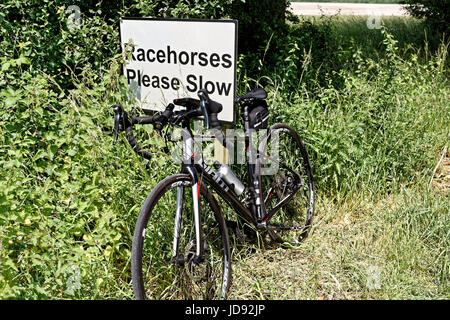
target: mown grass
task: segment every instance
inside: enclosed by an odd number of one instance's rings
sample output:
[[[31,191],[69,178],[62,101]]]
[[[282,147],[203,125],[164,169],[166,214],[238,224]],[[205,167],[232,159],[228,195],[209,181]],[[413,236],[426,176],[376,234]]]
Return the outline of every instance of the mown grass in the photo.
[[[290,2],[321,2],[340,3],[372,3],[389,4],[393,4],[401,2],[398,0],[293,0]]]
[[[376,21],[370,21],[368,16],[355,16],[335,15],[333,16],[297,16],[299,21],[307,21],[319,26],[329,26],[335,41],[341,44],[343,48],[347,47],[351,44],[361,50],[365,57],[379,58],[385,54],[383,43],[383,35],[380,31],[381,25],[387,30],[397,42],[399,53],[402,57],[407,58],[411,54],[417,54],[426,58],[428,53],[436,51],[444,36],[426,27],[421,20],[411,17],[381,16],[377,22],[377,26],[370,26],[370,22],[374,23]],[[368,27],[368,21],[370,28]]]

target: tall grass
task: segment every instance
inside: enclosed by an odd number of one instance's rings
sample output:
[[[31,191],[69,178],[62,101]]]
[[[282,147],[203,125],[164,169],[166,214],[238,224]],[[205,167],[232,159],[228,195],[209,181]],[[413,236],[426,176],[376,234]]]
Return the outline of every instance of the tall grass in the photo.
[[[384,37],[378,59],[367,57],[358,46],[353,47],[353,52],[347,66],[334,74],[324,76],[330,83],[324,88],[318,81],[313,90],[308,89],[312,86],[306,82],[301,82],[293,89],[288,73],[281,73],[269,80],[271,122],[285,122],[291,125],[299,132],[309,147],[318,188],[323,192],[342,195],[365,192],[376,194],[390,192],[405,184],[413,184],[431,175],[436,158],[449,139],[449,129],[446,124],[450,121],[449,94],[446,69],[448,45],[443,44],[434,56],[424,64],[420,57],[423,52],[410,50],[405,58],[401,56],[397,40],[384,28],[379,33]],[[304,55],[299,58],[304,61],[314,61],[313,51],[304,51]],[[307,73],[310,66],[306,63],[303,72]],[[343,80],[334,84],[331,78]],[[432,55],[427,50],[426,55]]]
[[[348,16],[336,15],[334,16],[299,16],[297,17],[300,22],[309,22],[321,28],[328,28],[330,33],[330,40],[339,44],[341,50],[351,50],[357,47],[361,52],[363,57],[367,57],[375,59],[381,58],[386,53],[384,41],[384,36],[380,28],[369,29],[367,23],[369,18],[358,16]],[[410,54],[415,54],[422,58],[427,59],[430,54],[436,52],[441,43],[444,38],[442,34],[438,33],[423,23],[423,21],[412,17],[381,16],[379,21],[381,26],[396,40],[396,44],[398,49],[397,54],[404,58],[408,58]]]
[[[449,282],[448,247],[450,238],[448,231],[450,203],[448,196],[413,188],[375,202],[361,197],[354,197],[341,204],[337,204],[326,198],[320,199],[317,206],[320,215],[316,220],[311,237],[300,246],[286,248],[274,247],[256,250],[251,255],[243,251],[232,253],[238,258],[233,268],[234,280],[230,298],[243,299],[389,299],[449,299]]]
[[[344,51],[350,50],[350,57],[344,52],[336,57],[343,67],[325,76],[328,81],[319,81],[319,75],[298,83],[293,91],[289,72],[279,72],[270,80],[271,122],[287,122],[299,131],[313,160],[314,172],[318,187],[317,213],[311,237],[299,246],[286,248],[274,247],[254,248],[255,252],[249,255],[246,248],[234,251],[237,260],[234,266],[235,279],[231,298],[256,299],[449,299],[449,277],[448,255],[449,231],[449,192],[435,192],[429,188],[435,165],[450,137],[448,124],[450,119],[448,72],[448,43],[429,45],[421,25],[413,19],[388,19],[382,29],[361,31],[364,21],[360,18],[334,17],[330,18],[308,18],[316,24],[331,24],[331,33]],[[313,42],[310,50],[294,51],[285,61],[294,61],[297,57],[303,64],[302,75],[307,75],[316,57]],[[266,78],[262,77],[251,82],[266,82]]]
[[[435,52],[410,49],[405,56],[394,36],[385,30],[380,35],[379,55],[368,54],[356,43],[334,43],[326,27],[321,31],[312,24],[301,30],[310,32],[304,37],[294,31],[289,35],[272,68],[265,68],[263,57],[255,60],[262,76],[253,80],[246,76],[247,66],[242,58],[239,71],[240,91],[264,82],[269,93],[271,121],[291,123],[306,142],[312,161],[318,188],[319,199],[313,235],[301,247],[286,251],[280,247],[269,252],[257,251],[255,256],[234,250],[235,274],[231,297],[240,298],[377,298],[448,297],[448,194],[436,194],[424,191],[443,145],[448,144],[450,115],[446,60],[448,47],[445,43]],[[149,163],[138,157],[123,140],[113,148],[111,104],[127,101],[127,82],[120,74],[118,57],[111,58],[109,71],[96,75],[86,68],[73,80],[74,90],[61,91],[51,75],[30,73],[30,61],[22,54],[16,59],[2,58],[0,72],[0,183],[0,297],[24,299],[105,298],[132,298],[130,271],[130,249],[135,221],[145,197],[159,180],[178,169],[163,150],[164,142],[152,129],[139,129],[138,138],[156,155]],[[382,279],[381,288],[374,291],[365,285],[367,266],[379,266]],[[286,272],[267,275],[264,270],[275,273],[269,254]],[[286,279],[292,269],[296,277]]]

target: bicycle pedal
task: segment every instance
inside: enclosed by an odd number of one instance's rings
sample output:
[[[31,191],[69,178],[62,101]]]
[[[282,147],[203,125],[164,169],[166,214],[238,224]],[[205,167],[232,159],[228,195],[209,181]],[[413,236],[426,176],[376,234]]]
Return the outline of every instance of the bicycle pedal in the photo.
[[[183,266],[184,265],[186,261],[183,255],[178,255],[180,256],[174,257],[171,259],[171,263],[175,264],[179,266]]]
[[[205,258],[200,256],[196,256],[192,258],[192,262],[197,265],[198,265],[202,262],[205,261]]]

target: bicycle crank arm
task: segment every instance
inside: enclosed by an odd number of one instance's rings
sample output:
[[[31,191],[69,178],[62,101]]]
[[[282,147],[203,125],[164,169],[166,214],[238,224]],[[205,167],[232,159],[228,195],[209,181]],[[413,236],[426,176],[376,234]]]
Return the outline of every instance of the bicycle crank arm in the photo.
[[[264,222],[266,222],[279,210],[280,210],[285,203],[290,200],[301,187],[299,184],[291,193],[284,198],[278,203],[275,206],[266,216],[264,219]]]

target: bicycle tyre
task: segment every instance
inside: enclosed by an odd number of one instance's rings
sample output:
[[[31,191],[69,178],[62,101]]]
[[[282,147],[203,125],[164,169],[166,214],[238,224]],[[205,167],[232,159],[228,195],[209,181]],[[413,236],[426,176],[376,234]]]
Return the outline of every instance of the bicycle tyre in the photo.
[[[287,194],[286,190],[289,190],[289,179],[294,180],[299,177],[301,181],[301,188],[297,190],[292,198],[282,205],[281,209],[277,212],[267,222],[281,227],[277,230],[269,230],[268,233],[273,240],[279,242],[291,242],[296,243],[306,238],[311,226],[314,213],[314,184],[313,175],[308,155],[304,144],[295,130],[286,124],[278,123],[271,126],[261,140],[259,147],[259,156],[257,160],[256,172],[258,176],[260,188],[261,188],[260,199],[265,213],[269,212],[277,203],[276,198],[279,202]],[[270,162],[274,163],[278,160],[278,168],[276,173],[265,175],[263,166]],[[274,160],[267,153],[272,151],[268,144],[278,144],[278,159]],[[287,150],[283,150],[288,138],[292,144]],[[285,230],[282,228],[289,228],[295,226],[303,226],[297,230]],[[284,156],[289,159],[279,159]]]
[[[205,252],[207,252],[205,260],[198,265],[191,261],[185,262],[181,266],[172,261],[172,250],[174,223],[175,214],[164,205],[172,205],[174,199],[173,194],[179,187],[185,188],[183,209],[191,210],[189,216],[183,212],[180,230],[180,247],[186,258],[195,250],[195,232],[191,234],[194,228],[192,206],[189,206],[188,195],[191,194],[192,185],[190,177],[185,174],[176,174],[164,179],[155,187],[147,198],[140,212],[136,225],[133,238],[131,264],[133,289],[136,299],[225,299],[229,288],[231,277],[231,258],[228,231],[218,203],[204,184],[200,183],[200,212],[204,237]],[[210,282],[207,278],[212,275],[218,276]],[[205,275],[198,276],[195,272],[202,273],[204,268]],[[163,236],[162,231],[169,231]],[[192,236],[194,234],[194,239],[186,239]]]

